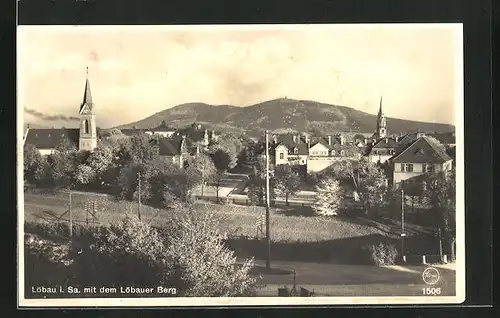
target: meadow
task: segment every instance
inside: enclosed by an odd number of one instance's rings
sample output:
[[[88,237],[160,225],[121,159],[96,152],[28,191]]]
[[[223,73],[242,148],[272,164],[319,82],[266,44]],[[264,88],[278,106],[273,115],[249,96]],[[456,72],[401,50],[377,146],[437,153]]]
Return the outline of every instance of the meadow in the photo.
[[[308,261],[347,264],[371,264],[372,260],[367,256],[366,247],[380,243],[394,245],[398,250],[400,245],[400,225],[389,220],[376,220],[363,218],[314,216],[310,206],[286,206],[282,205],[270,208],[270,232],[273,258],[286,261]],[[211,212],[219,221],[219,230],[227,235],[227,245],[239,257],[248,258],[265,259],[267,248],[265,237],[265,223],[258,229],[257,220],[265,216],[265,207],[230,204],[218,204],[196,201],[193,207],[199,212]],[[73,194],[71,202],[73,224],[107,225],[118,222],[128,216],[136,216],[138,212],[138,202],[119,201],[110,196],[90,193],[86,194]],[[37,189],[25,192],[24,208],[25,228],[26,232],[35,231],[41,223],[68,223],[69,194],[60,192],[41,192]],[[405,224],[407,236],[405,243],[407,255],[439,254],[439,246],[435,237],[424,228],[411,224]],[[141,205],[141,219],[157,227],[162,227],[179,211],[172,209],[159,209],[145,205]],[[90,202],[95,202],[96,211],[95,216],[87,213],[85,207]]]
[[[313,242],[334,240],[373,235],[387,235],[387,232],[375,227],[365,224],[361,224],[348,219],[316,216],[300,216],[300,214],[309,214],[303,211],[311,207],[284,207],[271,208],[271,239],[276,242],[288,242],[292,241],[305,242]],[[88,194],[72,194],[72,218],[74,223],[83,224],[87,222],[95,224],[108,224],[119,221],[128,215],[138,215],[138,202],[118,201],[108,196]],[[263,233],[259,232],[256,224],[258,217],[265,215],[265,209],[261,207],[226,204],[216,204],[201,202],[197,202],[193,205],[199,211],[210,211],[220,218],[220,230],[230,236],[261,237]],[[69,206],[69,194],[59,192],[47,193],[35,192],[25,192],[24,211],[25,222],[35,223],[44,222],[69,222],[68,210]],[[141,209],[141,218],[147,222],[160,226],[171,218],[176,211],[172,210],[159,209],[142,204]],[[87,213],[85,207],[89,201],[95,202],[96,210],[95,217]]]

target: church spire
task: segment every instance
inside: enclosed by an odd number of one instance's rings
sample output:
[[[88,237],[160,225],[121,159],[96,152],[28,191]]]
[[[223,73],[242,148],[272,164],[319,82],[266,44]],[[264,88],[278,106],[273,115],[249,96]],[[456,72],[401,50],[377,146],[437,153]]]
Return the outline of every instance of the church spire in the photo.
[[[382,95],[380,99],[379,110],[378,114],[379,116],[383,115],[382,100]]]
[[[386,136],[387,132],[387,127],[386,120],[385,116],[383,112],[382,101],[382,95],[380,99],[380,100],[378,116],[377,117],[377,127],[376,134],[377,138],[383,138]]]
[[[88,75],[88,67],[86,67],[86,79],[84,95],[82,105],[81,103],[80,112],[81,112],[85,105],[88,105],[89,109],[92,110],[93,106],[92,98],[91,93],[90,85]]]

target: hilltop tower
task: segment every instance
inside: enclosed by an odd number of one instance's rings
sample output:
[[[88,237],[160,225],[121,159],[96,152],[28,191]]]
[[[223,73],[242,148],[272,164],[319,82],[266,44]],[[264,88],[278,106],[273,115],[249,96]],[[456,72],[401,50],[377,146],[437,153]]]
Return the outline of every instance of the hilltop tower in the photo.
[[[378,116],[377,117],[377,126],[375,136],[376,134],[377,139],[384,138],[387,136],[387,127],[385,115],[383,112],[382,103],[382,95],[380,101]]]
[[[97,147],[97,130],[95,117],[94,106],[92,99],[89,80],[88,75],[88,66],[86,72],[86,80],[83,101],[80,107],[79,114],[80,120],[79,143],[79,150],[83,150],[92,151]]]

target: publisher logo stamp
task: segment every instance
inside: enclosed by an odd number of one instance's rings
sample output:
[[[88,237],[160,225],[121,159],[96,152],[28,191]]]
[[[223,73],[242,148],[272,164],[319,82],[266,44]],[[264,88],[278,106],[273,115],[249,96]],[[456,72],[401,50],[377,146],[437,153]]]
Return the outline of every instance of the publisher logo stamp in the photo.
[[[433,267],[429,267],[425,269],[422,275],[423,280],[426,284],[430,285],[434,285],[435,284],[439,281],[440,277],[439,271],[435,268]]]

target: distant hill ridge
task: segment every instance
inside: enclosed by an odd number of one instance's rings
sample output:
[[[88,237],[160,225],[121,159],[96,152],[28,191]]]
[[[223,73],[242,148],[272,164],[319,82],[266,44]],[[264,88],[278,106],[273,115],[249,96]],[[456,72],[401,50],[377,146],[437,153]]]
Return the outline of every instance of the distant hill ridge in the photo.
[[[260,134],[266,129],[280,131],[320,132],[324,134],[349,131],[366,133],[375,131],[377,116],[345,106],[333,105],[313,101],[282,98],[267,101],[250,106],[240,107],[229,105],[210,105],[198,102],[181,104],[157,113],[144,119],[128,124],[119,126],[115,128],[130,128],[134,127],[144,129],[158,126],[163,121],[174,127],[182,127],[196,122],[212,128],[229,131],[231,130],[244,131],[250,135]],[[405,120],[387,117],[387,124],[389,133],[398,133],[410,131],[416,131],[449,132],[455,129],[453,125]]]

